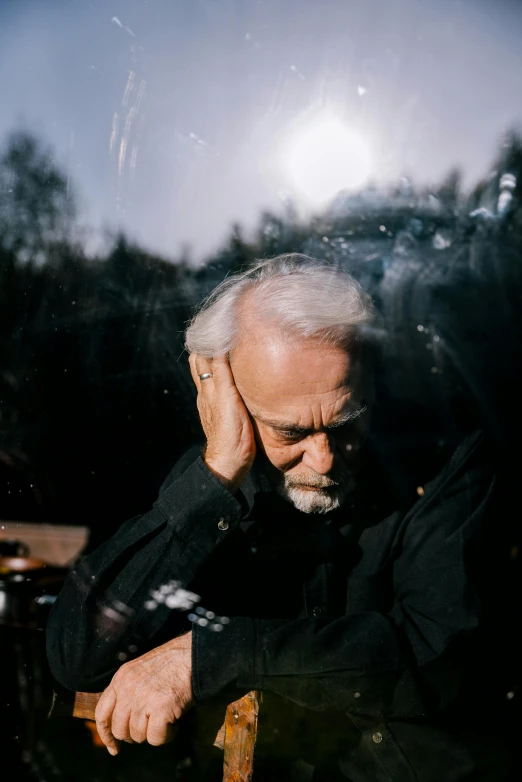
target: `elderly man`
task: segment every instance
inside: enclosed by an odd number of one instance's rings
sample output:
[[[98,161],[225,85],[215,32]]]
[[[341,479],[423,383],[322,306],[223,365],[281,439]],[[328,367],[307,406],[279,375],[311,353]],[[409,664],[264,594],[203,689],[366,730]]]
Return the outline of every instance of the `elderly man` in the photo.
[[[468,689],[468,675],[478,657],[479,595],[473,573],[487,519],[494,478],[481,433],[472,434],[457,448],[441,472],[416,495],[396,499],[366,437],[373,399],[371,329],[375,317],[370,299],[350,276],[304,256],[281,256],[225,280],[207,299],[187,330],[186,341],[206,443],[203,451],[182,458],[165,483],[152,510],[125,523],[115,536],[76,566],[53,609],[48,630],[48,654],[53,675],[67,688],[104,692],[96,712],[99,732],[110,753],[117,754],[121,741],[164,743],[171,738],[173,726],[194,703],[203,703],[223,694],[233,701],[249,689],[260,689],[315,714],[315,730],[321,746],[314,779],[451,781],[472,778],[504,780],[503,756],[482,740],[480,728],[472,722],[469,697],[478,696],[477,687]],[[173,578],[200,596],[210,616],[227,616],[221,624],[195,614],[191,621],[152,598]],[[335,741],[328,739],[333,719],[337,729]],[[477,702],[487,703],[484,687]]]

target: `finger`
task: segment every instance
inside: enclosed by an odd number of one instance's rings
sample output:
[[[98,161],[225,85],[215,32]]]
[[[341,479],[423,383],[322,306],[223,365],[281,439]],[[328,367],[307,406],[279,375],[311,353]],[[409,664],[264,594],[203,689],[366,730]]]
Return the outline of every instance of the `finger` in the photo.
[[[129,724],[130,720],[130,715],[131,705],[127,702],[121,703],[122,699],[120,694],[113,712],[111,730],[113,735],[117,740],[126,742],[127,743],[132,743]]]
[[[189,366],[192,378],[198,392],[199,394],[200,390],[201,382],[198,375],[196,366],[196,362],[197,354],[192,352],[189,357]]]
[[[130,736],[135,743],[144,743],[147,739],[147,734],[149,717],[146,711],[138,711],[140,712],[132,711],[129,723],[129,728]]]
[[[203,386],[208,387],[209,378],[203,381],[200,380],[200,375],[208,372],[208,373],[212,374],[212,368],[211,364],[212,360],[208,358],[195,353],[192,353],[189,358],[189,365],[193,381],[199,394],[201,393]]]
[[[207,391],[212,385],[212,377],[201,380],[200,376],[207,373],[213,376],[212,359],[198,354],[196,354],[195,361],[195,368],[199,385],[198,392]]]
[[[151,715],[148,720],[147,739],[148,743],[154,746],[158,746],[169,743],[174,737],[176,732],[175,727],[172,723],[166,723],[163,717],[155,717]]]
[[[211,360],[211,371],[213,375],[213,378],[216,389],[235,388],[235,383],[228,356],[216,357]]]
[[[107,748],[110,754],[115,755],[119,753],[120,745],[113,735],[112,730],[112,716],[116,703],[116,692],[109,687],[102,695],[96,707],[95,714],[96,724],[98,733],[101,739]]]

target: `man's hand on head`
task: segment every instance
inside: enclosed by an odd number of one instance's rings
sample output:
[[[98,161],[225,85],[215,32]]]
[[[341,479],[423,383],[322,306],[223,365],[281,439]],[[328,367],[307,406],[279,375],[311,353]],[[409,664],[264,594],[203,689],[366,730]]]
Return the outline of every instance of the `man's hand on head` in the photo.
[[[193,703],[191,677],[191,650],[192,634],[191,632],[172,640],[125,664],[118,670],[97,704],[95,715],[98,732],[109,752],[114,755],[118,753],[121,741],[132,743],[148,743],[155,746],[167,743],[173,739],[177,722]]]
[[[254,433],[248,412],[235,384],[231,368],[227,357],[216,357],[212,359],[196,354],[191,354],[189,361],[192,377],[198,392],[197,402],[199,415],[207,441],[204,459],[206,465],[217,478],[229,489],[233,492],[238,489],[251,468],[256,454],[256,447]],[[202,380],[200,376],[206,374],[211,376]]]

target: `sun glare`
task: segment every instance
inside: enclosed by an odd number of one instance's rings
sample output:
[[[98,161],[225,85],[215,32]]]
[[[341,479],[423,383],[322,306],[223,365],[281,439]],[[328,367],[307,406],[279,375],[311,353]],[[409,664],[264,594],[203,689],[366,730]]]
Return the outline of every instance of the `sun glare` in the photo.
[[[371,175],[372,165],[370,150],[364,138],[346,123],[332,113],[323,112],[310,121],[304,122],[290,133],[282,151],[282,170],[289,184],[297,195],[314,204],[325,203],[333,198],[340,190],[354,190],[365,184]]]

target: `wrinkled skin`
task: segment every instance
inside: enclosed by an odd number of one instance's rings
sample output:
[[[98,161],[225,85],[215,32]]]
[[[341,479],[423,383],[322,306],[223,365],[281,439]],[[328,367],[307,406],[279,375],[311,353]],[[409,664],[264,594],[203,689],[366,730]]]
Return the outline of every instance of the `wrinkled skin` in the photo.
[[[307,477],[326,476],[352,466],[368,419],[364,413],[338,427],[344,416],[368,406],[371,400],[371,391],[358,361],[354,363],[347,351],[312,339],[299,344],[282,340],[275,331],[267,333],[265,328],[262,340],[242,340],[229,358],[211,359],[193,354],[190,358],[192,375],[198,389],[198,409],[207,440],[205,462],[215,475],[233,491],[238,488],[251,467],[258,447],[272,469],[288,477],[301,476],[305,482]],[[199,374],[212,373],[212,378],[200,381]]]
[[[147,742],[153,746],[168,743],[174,736],[176,723],[192,704],[191,667],[191,632],[166,643],[123,665],[117,672],[98,703],[95,714],[98,733],[111,754],[116,755],[120,748],[120,742],[139,743]]]
[[[250,333],[262,333],[263,339],[243,339],[229,357],[207,358],[193,353],[189,359],[192,376],[198,391],[198,410],[207,442],[204,459],[209,470],[233,493],[238,489],[251,468],[258,449],[264,455],[269,472],[290,482],[301,492],[329,493],[329,485],[352,467],[366,423],[366,415],[356,413],[367,406],[371,396],[358,362],[352,360],[348,351],[311,340],[298,344],[281,339],[277,332],[253,329]],[[191,682],[191,632],[121,666],[101,698],[96,711],[98,732],[111,754],[118,753],[120,741],[143,742],[158,745],[171,740],[174,726],[193,701]],[[210,372],[211,378],[200,380],[199,375]]]

